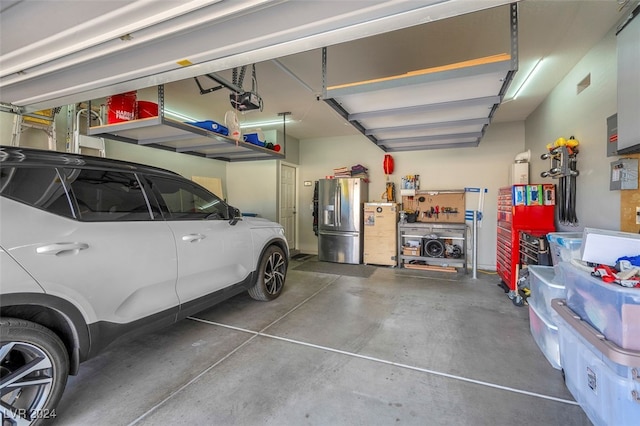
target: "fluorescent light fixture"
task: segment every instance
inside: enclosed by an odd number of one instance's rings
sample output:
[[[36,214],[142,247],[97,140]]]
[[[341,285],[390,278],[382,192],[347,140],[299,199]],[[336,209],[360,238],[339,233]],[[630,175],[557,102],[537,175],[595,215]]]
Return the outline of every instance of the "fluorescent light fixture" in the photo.
[[[516,91],[513,96],[512,99],[516,99],[520,93],[531,80],[534,75],[540,68],[540,64],[542,63],[543,59],[544,58],[540,58],[525,78],[521,85],[520,86]]]
[[[241,123],[240,126],[242,128],[253,128],[280,125],[284,123],[288,124],[296,121],[288,118],[284,120],[280,119],[267,120],[259,122],[249,122]]]
[[[272,120],[267,120],[256,122],[251,122],[241,123],[240,126],[242,128],[254,128],[271,126],[284,124],[282,119],[274,119]],[[198,120],[180,113],[165,109],[164,111],[166,115],[176,118],[180,120],[193,122]],[[287,124],[293,123],[296,121],[289,118],[283,121]]]
[[[184,121],[188,121],[192,122],[199,121],[191,117],[169,110],[165,109],[164,111],[165,115],[169,115]]]

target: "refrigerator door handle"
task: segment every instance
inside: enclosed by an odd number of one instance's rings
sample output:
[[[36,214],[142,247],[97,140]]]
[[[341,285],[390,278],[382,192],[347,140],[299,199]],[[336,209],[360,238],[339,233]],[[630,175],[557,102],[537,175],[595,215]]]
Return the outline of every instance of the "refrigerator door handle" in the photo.
[[[339,228],[341,226],[341,222],[342,210],[341,206],[342,188],[340,181],[337,181],[336,183],[335,202],[337,214],[334,216],[336,224]]]
[[[328,231],[323,231],[319,234],[326,236],[330,236],[351,237],[357,237],[361,234],[357,232],[340,232],[334,231],[336,232]]]

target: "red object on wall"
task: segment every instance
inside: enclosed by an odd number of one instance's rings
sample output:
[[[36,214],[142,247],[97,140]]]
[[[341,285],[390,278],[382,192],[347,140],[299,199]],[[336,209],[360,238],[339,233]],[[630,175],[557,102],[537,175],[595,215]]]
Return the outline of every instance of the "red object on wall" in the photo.
[[[394,161],[392,156],[388,154],[385,154],[383,162],[383,166],[384,172],[387,175],[392,174],[394,170]]]
[[[555,231],[555,205],[517,205],[515,193],[517,188],[526,191],[527,185],[512,185],[514,186],[500,188],[498,196],[497,250],[497,262],[496,267],[498,275],[507,286],[511,292],[517,292],[518,273],[520,268],[520,255],[519,232],[524,231],[539,236]]]

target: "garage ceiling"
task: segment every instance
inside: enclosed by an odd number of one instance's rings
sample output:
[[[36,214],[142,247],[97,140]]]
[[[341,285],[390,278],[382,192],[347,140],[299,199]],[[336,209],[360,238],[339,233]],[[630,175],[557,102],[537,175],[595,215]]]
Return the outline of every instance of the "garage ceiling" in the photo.
[[[351,83],[445,65],[509,51],[509,34],[504,34],[503,18],[510,2],[498,0],[362,1],[327,2],[319,1],[239,0],[147,1],[1,1],[0,6],[0,102],[34,110],[73,103],[166,83],[166,107],[198,120],[213,119],[219,121],[230,107],[226,90],[201,95],[192,77],[214,72],[231,77],[230,68],[256,62],[259,92],[265,103],[264,111],[244,114],[240,118],[245,124],[278,119],[278,112],[291,111],[287,134],[299,139],[307,139],[358,134],[357,130],[322,101],[322,46],[328,46],[327,86]],[[614,0],[589,1],[525,0],[519,2],[519,28],[518,43],[519,71],[492,121],[517,121],[525,119],[576,62],[620,20],[627,9]],[[544,59],[535,78],[515,100],[513,94],[540,58]],[[138,93],[151,100],[156,93],[154,88]],[[178,65],[185,59],[194,65]]]

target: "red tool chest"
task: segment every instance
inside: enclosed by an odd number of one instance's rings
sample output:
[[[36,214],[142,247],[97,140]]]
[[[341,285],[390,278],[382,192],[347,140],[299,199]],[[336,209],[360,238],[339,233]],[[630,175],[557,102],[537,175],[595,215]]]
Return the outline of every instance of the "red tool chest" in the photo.
[[[497,235],[497,272],[505,285],[505,291],[509,291],[509,298],[518,298],[517,285],[520,257],[519,232],[523,231],[536,236],[541,236],[547,233],[555,231],[555,186],[551,184],[536,184],[526,185],[523,184],[500,188],[498,196]]]

